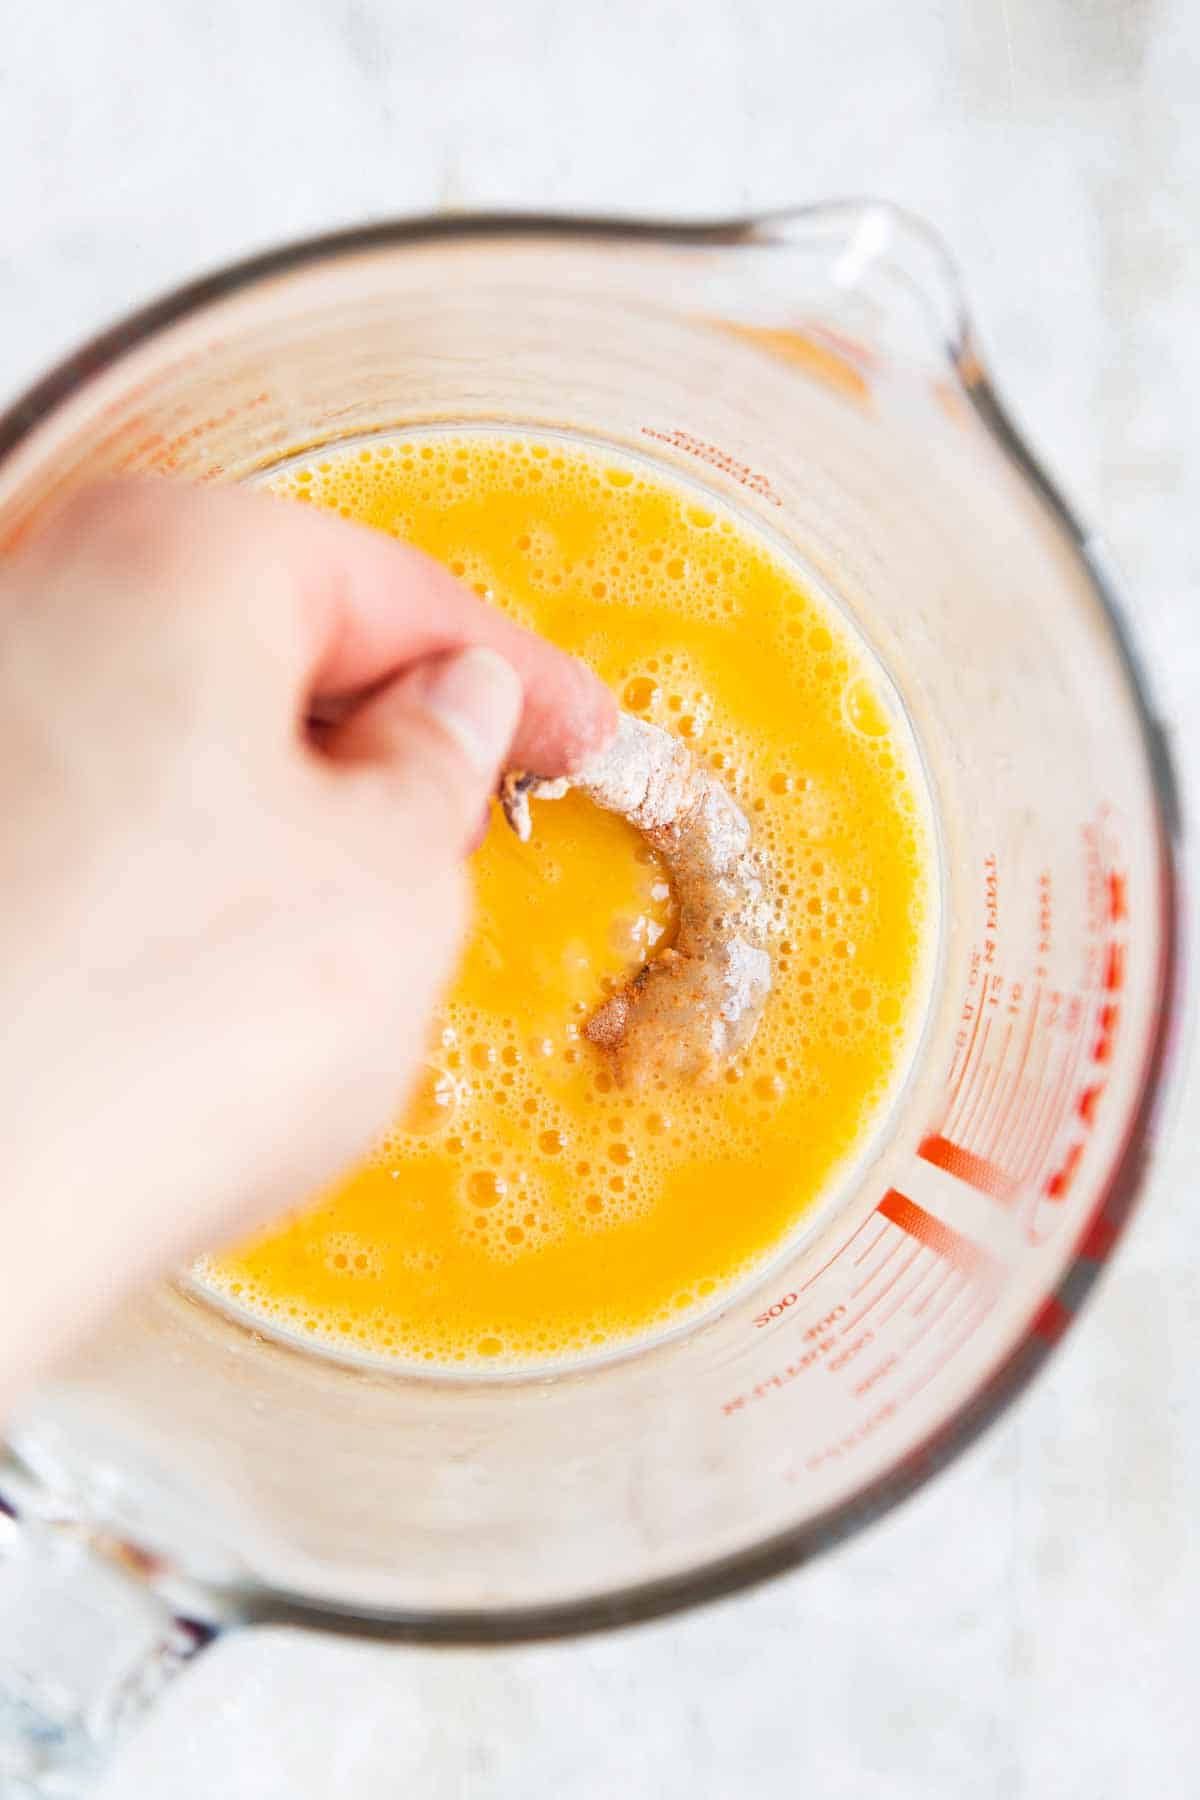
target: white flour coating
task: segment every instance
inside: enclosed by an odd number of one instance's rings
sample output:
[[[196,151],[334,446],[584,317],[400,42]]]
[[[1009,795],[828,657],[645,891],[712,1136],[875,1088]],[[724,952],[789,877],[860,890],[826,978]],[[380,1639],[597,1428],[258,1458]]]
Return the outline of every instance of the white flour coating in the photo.
[[[722,784],[672,734],[623,712],[610,747],[586,761],[569,779],[506,775],[500,795],[507,820],[523,842],[531,837],[530,799],[560,799],[571,787],[631,823],[663,858],[672,880],[678,911],[677,939],[596,1010],[585,1027],[585,1035],[607,1053],[619,1082],[713,1079],[750,1041],[771,986],[772,966],[767,946],[772,916],[748,820]]]

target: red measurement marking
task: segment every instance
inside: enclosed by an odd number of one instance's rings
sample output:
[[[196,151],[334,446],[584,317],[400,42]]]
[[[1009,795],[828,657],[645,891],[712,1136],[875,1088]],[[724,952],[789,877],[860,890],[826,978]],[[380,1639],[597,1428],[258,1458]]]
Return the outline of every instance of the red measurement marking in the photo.
[[[1117,1051],[1121,999],[1129,978],[1129,949],[1124,928],[1132,903],[1127,873],[1119,864],[1106,807],[1097,822],[1085,823],[1087,957],[1082,985],[1074,992],[1054,989],[1048,962],[1056,943],[1056,900],[1051,873],[1043,868],[1036,882],[1036,958],[1029,970],[1005,974],[999,862],[993,854],[982,859],[981,940],[970,956],[942,1109],[929,1122],[917,1152],[924,1161],[1007,1206],[1027,1194],[1035,1216],[1040,1202],[1079,1193],[1077,1175],[1084,1152],[1073,1141],[1095,1126],[1105,1089],[1104,1076]]]
[[[1078,1116],[1084,1124],[1090,1127],[1094,1124],[1098,1104],[1106,1084],[1102,1081],[1093,1084],[1084,1089],[1079,1098],[1077,1105]]]
[[[1110,991],[1118,991],[1123,987],[1125,978],[1125,968],[1126,950],[1125,945],[1114,941],[1108,945],[1103,981],[1104,987]]]
[[[885,1224],[867,1246],[854,1258],[853,1267],[859,1266],[872,1252],[886,1234],[888,1225]]]
[[[888,1190],[877,1209],[880,1214],[898,1226],[912,1238],[967,1273],[973,1273],[984,1262],[983,1253],[969,1240],[892,1187]]]
[[[871,1415],[851,1432],[840,1440],[808,1458],[805,1467],[810,1472],[819,1469],[825,1462],[839,1458],[850,1453],[896,1414],[897,1402],[889,1401],[875,1413]]]
[[[893,1301],[892,1305],[883,1312],[876,1320],[875,1329],[880,1332],[886,1323],[908,1304],[921,1287],[931,1270],[938,1267],[938,1262],[928,1263],[919,1273],[916,1280]],[[909,1264],[915,1263],[924,1251],[919,1249]]]
[[[1036,1069],[1027,1082],[1028,1091],[1022,1099],[1022,1116],[1014,1133],[1008,1159],[1012,1167],[1023,1179],[1030,1165],[1030,1151],[1036,1142],[1040,1117],[1047,1093],[1047,1072],[1050,1066],[1053,1042],[1048,1027],[1040,1035],[1038,1056]]]
[[[1064,1056],[1058,1078],[1053,1087],[1051,1100],[1044,1110],[1037,1137],[1029,1156],[1027,1167],[1031,1177],[1035,1176],[1052,1147],[1068,1104],[1068,1098],[1081,1057],[1084,1040],[1082,1031],[1075,1041],[1073,1051]]]
[[[1070,1147],[1061,1166],[1048,1177],[1043,1190],[1047,1199],[1058,1200],[1064,1198],[1073,1182],[1084,1154],[1084,1143],[1076,1142]]]
[[[666,431],[643,425],[642,434],[693,455],[729,475],[742,485],[779,507],[784,503],[774,491],[767,477],[719,448],[695,437],[678,427]]]
[[[823,1269],[840,1260],[844,1265],[843,1281],[854,1280],[849,1270],[863,1260],[852,1248],[872,1220],[880,1227],[870,1238],[867,1254],[886,1237],[884,1251],[860,1285],[817,1318],[800,1310],[786,1312],[803,1329],[802,1343],[792,1360],[721,1404],[724,1416],[732,1416],[815,1370],[836,1378],[875,1345],[879,1351],[853,1391],[860,1397],[907,1358],[913,1343],[924,1338],[964,1301],[964,1318],[971,1315],[981,1297],[987,1307],[989,1257],[976,1245],[897,1190],[891,1189]],[[754,1325],[781,1322],[785,1307],[816,1280],[820,1270],[757,1318]],[[901,1341],[880,1342],[880,1331],[902,1311],[906,1318],[891,1327]],[[847,1321],[851,1299],[868,1289],[860,1311]],[[950,1330],[959,1330],[957,1317]]]
[[[857,1339],[829,1360],[825,1367],[831,1373],[836,1374],[875,1342],[875,1336],[872,1330],[867,1330]]]
[[[1069,1061],[1069,1052],[1064,1052],[1062,1061],[1057,1068],[1052,1068],[1051,1052],[1048,1048],[1039,1073],[1038,1083],[1028,1115],[1013,1147],[1013,1164],[1026,1176],[1038,1166],[1042,1140],[1047,1119],[1056,1120],[1061,1088],[1064,1084],[1064,1067]]]
[[[943,1119],[919,1143],[920,1158],[1005,1205],[1039,1175],[1072,1102],[1076,1072],[1092,1041],[1086,1027],[1083,1000],[1076,997],[1063,1015],[1061,994],[1045,993],[1040,983],[1023,995],[1021,985],[994,974],[983,982],[980,1011],[988,1014],[977,1037],[973,1036],[966,1056],[975,1066],[961,1069],[957,1095],[951,1094]],[[1118,982],[1124,978],[1123,957],[1119,954],[1106,960],[1105,971]],[[1002,1034],[990,1032],[991,1020],[1006,1014]],[[1017,1011],[1025,1014],[1020,1026],[1010,1021]],[[1011,1054],[1015,1067],[1005,1072]],[[1103,1009],[1097,1023],[1106,1023]]]
[[[933,1257],[923,1270],[909,1292],[907,1298],[910,1302],[920,1293],[931,1275],[938,1277],[931,1294],[935,1290],[947,1272],[953,1273],[953,1265],[947,1265],[941,1258]],[[913,1307],[910,1316],[916,1317],[930,1295],[918,1305]]]
[[[976,1040],[983,1017],[982,989],[973,1003],[974,1011],[971,1031],[962,1064],[952,1098],[957,1099],[962,1084],[972,1066]],[[977,961],[973,958],[973,968]]]
[[[974,1292],[973,1285],[957,1272],[954,1272],[954,1283],[949,1294],[941,1306],[933,1311],[922,1327],[909,1342],[906,1349],[909,1353],[938,1326],[950,1313],[962,1298],[972,1296]]]
[[[958,1324],[957,1333],[943,1348],[922,1378],[901,1396],[902,1402],[907,1403],[917,1396],[941,1370],[951,1363],[959,1350],[973,1334],[991,1309],[992,1301],[990,1297],[983,1297],[978,1304],[969,1307]]]
[[[925,1311],[948,1281],[952,1279],[961,1279],[958,1272],[952,1264],[941,1265],[936,1263],[934,1267],[941,1267],[942,1271],[937,1282],[921,1302],[913,1308],[913,1317],[919,1317],[921,1313]]]
[[[799,1294],[803,1294],[835,1263],[841,1258],[875,1216],[871,1213],[860,1225],[847,1241],[795,1291]]]
[[[845,1336],[858,1327],[867,1316],[890,1292],[922,1253],[924,1246],[917,1244],[906,1261],[902,1262],[891,1278],[878,1293],[869,1299],[858,1315],[843,1328],[841,1335]]]
[[[1115,1003],[1109,1002],[1100,1008],[1097,1020],[1097,1035],[1092,1051],[1092,1061],[1102,1064],[1112,1060],[1116,1031],[1120,1015],[1120,1009]]]
[[[899,1360],[897,1355],[891,1354],[854,1387],[853,1392],[855,1398],[860,1399],[898,1366]]]
[[[850,1298],[854,1299],[872,1282],[900,1249],[903,1239],[897,1239],[880,1261],[851,1292]]]
[[[1020,1057],[1016,1069],[1011,1089],[1010,1100],[1018,1099],[1025,1076],[1029,1058],[1036,1035],[1042,994],[1042,989],[1039,983],[1034,989],[1030,1006],[1028,1023]]]
[[[1108,900],[1108,915],[1111,922],[1116,923],[1128,920],[1127,876],[1111,870],[1107,876]]]
[[[1004,1120],[1012,1098],[1011,1083],[1006,1083],[1004,1075],[1006,1061],[1012,1038],[1012,1026],[1008,1025],[1005,1030],[1003,1045],[997,1054],[995,1066],[996,1072],[988,1097],[973,1134],[980,1146],[981,1154],[989,1155],[1000,1135],[996,1129],[998,1121]]]
[[[997,1200],[1006,1201],[1012,1196],[1017,1184],[1005,1171],[983,1157],[964,1149],[942,1136],[934,1134],[923,1139],[918,1148],[918,1156]]]
[[[963,1109],[961,1118],[953,1123],[957,1135],[964,1136],[969,1133],[993,1072],[993,1066],[984,1062],[992,1023],[989,1015],[985,1020],[979,1043],[977,1063],[967,1083],[960,1103]]]
[[[988,1115],[991,1111],[991,1104],[1000,1090],[1000,1076],[1004,1075],[1004,1049],[1000,1049],[995,1058],[984,1070],[984,1079],[979,1086],[979,1093],[963,1123],[960,1136],[964,1138],[985,1138],[988,1133]],[[984,1026],[984,1037],[989,1029]]]
[[[1070,1190],[1084,1151],[1080,1142],[1056,1167],[1050,1166],[1046,1180],[1037,1190],[1027,1227],[1029,1242],[1042,1242],[1050,1230],[1049,1216],[1041,1213],[1042,1203],[1049,1201],[1057,1214],[1058,1204]],[[1030,1162],[1030,1179],[1040,1179],[1040,1172],[1046,1167],[1053,1152],[1058,1134],[1068,1116],[1074,1117],[1079,1107],[1078,1099],[1068,1099],[1061,1109],[1056,1105],[1035,1157]],[[1065,1085],[1068,1097],[1074,1090],[1081,1066],[1086,1060],[1086,1049],[1090,1034],[1084,1029],[1076,1040],[1073,1054],[1065,1067],[1070,1081]]]

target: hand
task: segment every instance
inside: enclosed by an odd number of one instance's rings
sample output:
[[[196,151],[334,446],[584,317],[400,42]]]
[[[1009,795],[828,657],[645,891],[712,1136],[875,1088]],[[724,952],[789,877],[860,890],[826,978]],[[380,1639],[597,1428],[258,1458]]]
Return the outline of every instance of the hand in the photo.
[[[74,498],[0,574],[0,995],[4,1017],[0,1078],[6,1124],[0,1162],[0,1389],[28,1371],[68,1326],[78,1331],[122,1288],[305,1200],[364,1150],[402,1104],[423,1047],[430,1014],[462,941],[467,909],[461,864],[505,762],[554,775],[603,743],[615,724],[611,700],[581,665],[511,624],[414,549],[267,496],[142,482],[96,488]]]

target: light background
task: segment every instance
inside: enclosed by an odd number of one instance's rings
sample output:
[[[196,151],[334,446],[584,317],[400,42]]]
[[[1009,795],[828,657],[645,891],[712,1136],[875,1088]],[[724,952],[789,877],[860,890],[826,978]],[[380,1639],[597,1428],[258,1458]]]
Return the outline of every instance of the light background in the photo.
[[[1190,0],[366,0],[5,0],[0,10],[0,394],[8,396],[100,323],[192,272],[312,228],[443,206],[530,206],[706,215],[863,192],[899,199],[937,223],[960,261],[1000,385],[1073,497],[1115,548],[1186,777],[1200,767],[1200,7]],[[1086,1318],[1029,1397],[961,1461],[892,1518],[806,1572],[691,1617],[577,1645],[487,1654],[371,1650],[273,1637],[229,1642],[193,1668],[113,1774],[107,1800],[284,1800],[315,1796],[599,1800],[730,1800],[748,1793],[881,1800],[1173,1800],[1200,1792],[1200,1578],[1199,1238],[1193,1226],[1192,1167],[1200,1098],[1194,1081],[1149,1201]]]

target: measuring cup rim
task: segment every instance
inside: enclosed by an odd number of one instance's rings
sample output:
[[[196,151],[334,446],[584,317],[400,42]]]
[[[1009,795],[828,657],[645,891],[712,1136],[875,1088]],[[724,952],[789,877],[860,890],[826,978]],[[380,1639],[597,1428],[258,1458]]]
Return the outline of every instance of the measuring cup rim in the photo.
[[[936,282],[942,350],[982,424],[1065,533],[1100,602],[1135,705],[1156,804],[1160,859],[1161,951],[1154,1029],[1137,1103],[1109,1180],[1056,1291],[1039,1303],[1020,1337],[981,1386],[927,1437],[861,1490],[818,1516],[746,1549],[664,1578],[607,1593],[529,1607],[436,1612],[343,1608],[257,1583],[223,1587],[186,1583],[214,1619],[318,1630],[376,1640],[488,1645],[568,1637],[651,1619],[715,1599],[792,1570],[890,1510],[974,1441],[1024,1389],[1069,1327],[1126,1224],[1145,1174],[1151,1142],[1163,1108],[1168,1065],[1178,1066],[1183,916],[1179,872],[1181,809],[1171,754],[1101,544],[1086,531],[1008,417],[977,352],[956,266],[937,233],[919,217],[885,200],[853,198],[724,219],[690,221],[543,213],[451,213],[367,223],[302,239],[246,257],[189,281],[112,324],[62,360],[0,413],[0,465],[72,394],[164,329],[249,287],[302,268],[356,254],[450,240],[553,239],[709,248],[786,245],[789,232],[837,226],[850,238],[869,227],[920,248]],[[149,1581],[170,1593],[172,1576],[156,1558],[142,1558]],[[9,1475],[24,1474],[9,1450]],[[0,1444],[0,1482],[5,1472],[5,1448]],[[0,1511],[18,1510],[0,1494]]]

